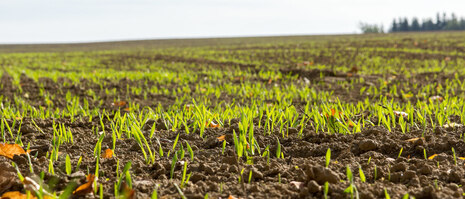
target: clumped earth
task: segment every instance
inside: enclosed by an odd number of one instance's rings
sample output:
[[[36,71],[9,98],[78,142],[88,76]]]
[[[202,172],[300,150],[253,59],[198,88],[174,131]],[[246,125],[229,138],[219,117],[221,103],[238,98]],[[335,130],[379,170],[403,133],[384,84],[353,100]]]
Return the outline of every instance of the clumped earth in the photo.
[[[454,147],[457,154],[465,154],[464,140],[459,137],[464,133],[465,128],[449,129],[429,129],[423,139],[409,141],[410,139],[421,137],[423,132],[412,132],[408,134],[402,134],[398,132],[390,132],[380,127],[367,128],[355,135],[317,134],[311,129],[305,129],[302,139],[295,134],[280,140],[285,159],[271,159],[268,164],[266,158],[253,158],[254,165],[247,165],[243,159],[237,159],[232,144],[232,134],[237,125],[234,121],[228,126],[207,130],[204,140],[195,134],[181,134],[178,142],[188,141],[195,152],[195,160],[188,166],[188,171],[193,173],[184,193],[187,198],[203,198],[205,193],[214,198],[226,198],[231,194],[237,197],[252,198],[279,197],[288,198],[323,197],[323,184],[330,181],[328,196],[332,198],[343,198],[348,196],[344,191],[349,185],[346,176],[346,165],[349,165],[355,176],[355,182],[360,198],[380,198],[385,196],[384,187],[388,190],[392,197],[400,197],[407,193],[416,198],[438,198],[461,197],[464,189],[459,185],[464,184],[464,160],[458,159],[455,165],[450,147]],[[106,199],[113,195],[113,183],[116,179],[112,171],[116,171],[116,161],[126,162],[132,161],[133,186],[139,198],[149,198],[154,187],[158,185],[158,195],[170,198],[179,198],[178,193],[173,183],[179,184],[179,180],[170,180],[171,160],[166,158],[157,159],[154,165],[146,165],[138,153],[139,147],[134,140],[117,141],[118,148],[113,158],[103,160],[100,165],[102,171],[99,181],[107,192],[103,195]],[[79,157],[84,156],[80,169],[84,170],[95,170],[95,161],[91,155],[97,141],[91,134],[95,122],[73,122],[63,119],[56,121],[65,124],[73,129],[75,143],[71,146],[66,144],[62,146],[61,151],[71,156],[72,165],[76,165]],[[23,142],[32,144],[31,153],[38,155],[31,160],[35,171],[48,171],[48,161],[45,155],[51,148],[52,121],[48,120],[34,120],[44,133],[37,133],[30,120],[25,117],[22,128]],[[55,162],[56,175],[46,174],[45,181],[56,179],[55,189],[60,190],[66,187],[72,179],[85,182],[85,173],[81,171],[68,176],[64,170],[64,161]],[[16,162],[24,175],[28,175],[29,169],[27,155],[15,156],[12,161],[2,157],[2,172],[15,176],[16,171],[7,163]],[[169,148],[177,134],[158,128],[157,136],[163,147]],[[277,143],[273,137],[257,135],[257,140],[260,145],[270,144],[272,151],[276,151]],[[242,168],[247,175],[252,170],[251,182],[238,183],[239,173]],[[216,138],[225,135],[228,146],[222,156],[222,145]],[[331,149],[331,164],[325,169],[325,155],[328,148]],[[437,156],[430,160],[424,158],[423,150],[436,152]],[[111,148],[111,135],[104,137],[102,148]],[[9,190],[22,190],[22,185],[18,182],[14,182]],[[178,164],[174,176],[182,176],[182,165]],[[360,167],[366,178],[366,182],[361,182],[359,176]],[[155,120],[151,125],[158,125]],[[243,179],[249,179],[244,174]]]
[[[288,137],[280,139],[281,146],[285,159],[271,158],[268,163],[266,157],[255,157],[252,165],[246,164],[246,159],[238,159],[233,146],[233,130],[238,131],[238,119],[220,127],[207,129],[203,139],[196,133],[186,134],[180,133],[179,143],[189,142],[195,154],[195,160],[189,163],[187,172],[192,174],[190,181],[182,193],[188,198],[203,198],[206,193],[212,198],[226,198],[232,195],[236,197],[251,198],[279,197],[284,198],[323,198],[324,182],[330,182],[328,194],[329,198],[344,198],[348,196],[344,191],[349,185],[346,175],[346,167],[349,166],[355,177],[354,184],[358,191],[360,198],[378,198],[385,197],[384,188],[395,198],[400,197],[407,193],[416,198],[438,198],[461,197],[464,190],[460,185],[465,183],[464,160],[457,157],[456,164],[451,150],[452,146],[457,154],[465,154],[465,141],[461,138],[465,131],[465,127],[429,129],[402,134],[398,128],[391,132],[383,127],[372,127],[364,129],[359,133],[352,135],[317,133],[311,128],[304,129],[301,137],[297,133],[297,129],[290,129]],[[101,172],[98,183],[104,185],[104,198],[112,198],[114,191],[114,183],[117,179],[114,173],[117,164],[124,165],[127,161],[132,161],[133,187],[138,198],[149,198],[154,188],[158,186],[158,194],[166,198],[176,198],[181,197],[173,183],[181,184],[179,180],[170,180],[171,159],[159,157],[154,165],[147,165],[139,153],[140,149],[136,140],[118,140],[114,158],[101,160]],[[59,150],[64,154],[70,154],[72,165],[76,165],[79,157],[83,157],[79,172],[69,175],[65,173],[64,157],[55,163],[55,176],[45,172],[44,181],[55,181],[52,189],[63,190],[72,180],[84,183],[87,175],[82,171],[95,170],[96,162],[92,153],[98,140],[97,136],[93,135],[93,128],[98,125],[99,119],[95,118],[91,121],[79,120],[72,122],[68,118],[54,120],[72,129],[74,138],[74,144],[63,144]],[[21,129],[22,143],[31,143],[32,164],[34,171],[48,171],[49,162],[45,155],[52,149],[53,123],[51,119],[35,119],[34,121],[43,132],[39,132],[30,118],[23,118]],[[10,160],[1,156],[2,176],[7,180],[9,175],[14,181],[0,182],[3,188],[9,185],[8,191],[21,191],[23,187],[16,175],[16,171],[10,163],[15,162],[24,176],[30,175],[27,155],[19,155]],[[156,137],[148,142],[153,143],[159,140],[163,148],[170,148],[178,133],[167,130],[162,121],[148,121],[142,133],[147,136],[154,124],[156,129]],[[260,134],[263,130],[256,127],[256,139],[260,146],[270,145],[271,151],[277,151],[277,142],[275,138],[281,135],[264,136]],[[8,96],[15,91],[9,82],[8,75],[4,75],[2,79],[4,96]],[[102,149],[111,148],[111,135],[107,133],[102,143]],[[331,151],[331,161],[329,167],[325,169],[325,155],[329,147]],[[177,162],[174,177],[182,176],[182,165]],[[434,152],[438,155],[432,159],[425,159],[424,150]],[[31,94],[36,93],[35,86],[23,86],[24,91]],[[217,139],[224,134],[227,145],[222,155],[222,143]],[[22,75],[21,81],[28,85],[33,81]],[[363,171],[367,182],[361,182],[359,168]],[[33,95],[29,95],[30,101],[41,102]],[[9,125],[13,126],[13,120],[6,119]],[[105,121],[106,129],[112,127]],[[243,177],[239,174],[244,168]],[[252,175],[248,183],[250,170]],[[239,178],[246,179],[239,183]]]
[[[404,133],[399,125],[390,130],[380,124],[381,119],[362,113],[356,116],[374,124],[361,129],[359,133],[347,134],[322,132],[309,125],[302,128],[289,128],[284,138],[277,125],[270,135],[259,125],[265,123],[258,118],[253,118],[255,139],[262,152],[269,146],[270,156],[254,156],[250,159],[238,157],[234,144],[234,135],[240,131],[240,118],[233,118],[218,126],[208,126],[202,138],[197,130],[188,134],[185,128],[172,130],[161,120],[147,120],[143,125],[141,131],[154,151],[158,152],[158,145],[165,149],[165,156],[157,155],[154,163],[148,165],[141,153],[141,147],[135,139],[117,139],[113,157],[96,160],[93,152],[103,130],[95,130],[103,125],[105,129],[112,129],[112,119],[116,111],[129,115],[133,106],[129,104],[115,105],[115,99],[154,109],[190,103],[190,99],[166,93],[135,93],[126,88],[133,87],[149,90],[154,87],[171,91],[181,88],[193,90],[191,97],[204,97],[210,99],[209,105],[239,103],[251,106],[253,97],[248,98],[237,94],[224,94],[219,97],[205,96],[197,84],[207,83],[212,86],[222,86],[228,84],[243,86],[245,82],[265,84],[265,89],[282,88],[292,84],[299,89],[310,87],[318,92],[331,92],[330,99],[312,99],[310,105],[315,106],[325,100],[335,103],[335,98],[351,103],[387,96],[387,99],[404,103],[415,103],[443,93],[437,89],[425,95],[416,95],[423,92],[422,88],[434,81],[434,87],[448,84],[450,80],[464,81],[465,75],[446,71],[450,63],[458,65],[463,62],[463,55],[450,56],[439,54],[427,55],[409,52],[403,53],[372,51],[368,55],[390,59],[396,56],[410,64],[415,60],[443,61],[442,70],[430,71],[419,70],[408,74],[391,72],[381,73],[362,73],[362,67],[352,66],[358,63],[353,50],[337,48],[340,43],[333,41],[335,46],[324,44],[328,49],[341,49],[340,59],[333,59],[331,54],[319,53],[297,53],[291,56],[312,58],[313,62],[302,62],[284,59],[264,53],[256,56],[263,64],[257,64],[163,55],[145,57],[143,52],[136,55],[105,56],[98,67],[132,71],[143,69],[127,67],[131,63],[150,63],[154,62],[183,63],[198,75],[198,79],[182,83],[173,81],[161,83],[151,79],[103,78],[98,80],[101,84],[87,78],[81,78],[78,83],[64,76],[53,79],[4,69],[0,81],[2,111],[10,110],[3,106],[21,98],[24,102],[37,109],[65,109],[69,107],[68,95],[77,96],[88,102],[89,109],[106,110],[109,115],[101,121],[99,117],[67,117],[39,119],[29,115],[19,118],[1,118],[19,136],[25,148],[30,143],[29,154],[16,155],[11,158],[0,156],[0,194],[13,191],[25,192],[25,184],[21,182],[13,161],[22,175],[37,179],[42,175],[48,191],[60,193],[73,183],[74,189],[87,182],[86,176],[99,166],[96,191],[101,188],[105,191],[71,196],[78,198],[115,198],[115,184],[125,163],[131,162],[131,186],[135,195],[128,198],[150,198],[155,190],[159,198],[205,198],[206,194],[211,198],[325,198],[351,198],[385,198],[388,193],[391,198],[402,198],[405,194],[417,198],[463,198],[465,179],[465,146],[464,128],[459,115],[447,119],[451,125],[416,127]],[[214,79],[196,66],[203,66],[208,69],[224,70],[233,67],[240,71],[255,74],[271,71],[281,74],[282,78],[268,79],[255,76],[237,75],[222,82],[220,78]],[[52,150],[56,124],[63,124],[73,132],[73,143],[63,143],[60,147],[58,160],[53,162],[54,172],[50,172],[49,156]],[[355,48],[368,47],[386,47],[405,48],[412,47],[409,34],[395,42],[369,41],[346,44]],[[179,134],[176,150],[190,146],[195,155],[192,160],[187,153],[184,159],[175,163],[172,177],[172,157],[166,157]],[[243,50],[274,49],[267,46],[236,46],[225,49],[238,54]],[[443,50],[450,53],[454,50],[463,52],[463,48],[452,49],[429,45],[423,42],[413,48]],[[112,134],[107,132],[103,137],[101,151],[112,148]],[[290,104],[301,111],[309,101],[296,97]],[[378,87],[383,86],[388,87],[376,94],[359,91],[371,86]],[[179,190],[185,164],[190,177],[188,183]],[[342,67],[312,68],[313,64],[339,65],[345,61],[349,64]],[[66,158],[68,154],[74,170],[70,175],[66,174]],[[395,85],[398,90],[407,91],[415,95],[393,94],[390,89]],[[463,88],[455,87],[449,90],[459,97],[463,94]],[[3,141],[16,142],[5,129]],[[39,66],[26,66],[27,71],[45,70]],[[283,102],[275,98],[263,100],[269,103],[279,104]],[[294,44],[275,47],[282,49],[299,48]],[[277,68],[267,68],[267,62],[282,64]],[[325,167],[328,148],[331,152],[329,166]],[[168,70],[180,72],[175,66],[162,66]],[[66,68],[61,70],[64,74],[76,71]],[[44,92],[55,97],[51,100],[46,98]],[[281,158],[275,158],[278,150],[282,152]],[[347,175],[349,168],[353,176],[353,181]],[[329,182],[327,192],[324,184]],[[117,93],[108,93],[113,88]],[[352,186],[353,194],[347,191]],[[283,76],[294,76],[288,80]],[[149,138],[153,128],[154,136]],[[352,82],[348,89],[347,82]]]

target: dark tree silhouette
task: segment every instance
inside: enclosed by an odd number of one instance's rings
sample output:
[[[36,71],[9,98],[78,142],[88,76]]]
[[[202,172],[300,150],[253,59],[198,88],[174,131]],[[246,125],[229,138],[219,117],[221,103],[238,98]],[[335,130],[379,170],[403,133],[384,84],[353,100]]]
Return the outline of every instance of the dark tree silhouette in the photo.
[[[422,30],[420,28],[420,24],[417,18],[413,18],[411,25],[411,27],[409,29],[412,31],[418,31]]]
[[[395,19],[394,18],[391,26],[391,30],[389,31],[393,32],[397,32],[398,30],[398,28],[397,23]]]
[[[456,14],[452,13],[449,18],[446,13],[436,13],[436,19],[428,18],[420,20],[415,17],[410,20],[404,16],[404,18],[400,17],[397,19],[393,19],[391,26],[388,31],[391,32],[396,32],[419,31],[438,31],[461,30],[465,30],[465,18],[459,18]],[[364,23],[360,23],[360,29],[365,33],[383,33],[384,29],[382,25],[376,25]]]
[[[417,17],[412,18],[411,22],[406,18],[399,18],[398,20],[394,19],[389,30],[391,32],[395,32],[418,31],[436,31],[459,30],[465,30],[465,18],[458,18],[456,14],[452,13],[450,18],[448,18],[446,13],[441,14],[437,12],[435,22],[430,18],[424,19],[420,21]]]

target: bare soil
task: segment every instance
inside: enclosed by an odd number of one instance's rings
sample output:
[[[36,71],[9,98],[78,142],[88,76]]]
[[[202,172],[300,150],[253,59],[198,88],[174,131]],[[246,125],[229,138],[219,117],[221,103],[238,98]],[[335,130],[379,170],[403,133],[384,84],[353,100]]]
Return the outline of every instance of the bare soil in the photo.
[[[254,165],[249,165],[245,159],[238,159],[234,151],[232,137],[233,130],[238,130],[238,120],[231,120],[230,124],[217,128],[208,128],[202,139],[197,133],[186,134],[183,129],[175,132],[166,129],[160,121],[148,121],[142,131],[147,138],[154,124],[157,130],[153,139],[149,140],[157,151],[157,138],[165,150],[170,148],[177,134],[180,133],[179,144],[187,142],[192,146],[195,156],[194,161],[188,160],[188,173],[193,172],[190,181],[183,190],[186,198],[203,198],[207,192],[211,198],[226,198],[230,195],[245,198],[323,198],[323,186],[326,181],[330,182],[328,194],[329,198],[349,198],[348,194],[343,192],[349,185],[346,175],[346,167],[349,166],[355,177],[355,186],[361,198],[384,198],[384,189],[394,198],[399,198],[408,193],[416,198],[461,198],[464,190],[461,185],[465,184],[465,161],[456,156],[456,165],[452,154],[451,147],[455,149],[456,154],[465,154],[465,143],[462,136],[465,132],[464,127],[425,129],[402,134],[398,128],[391,132],[381,127],[366,128],[356,135],[318,134],[311,128],[304,129],[302,137],[298,137],[296,129],[289,129],[289,137],[283,139],[280,134],[263,136],[263,129],[258,128],[254,129],[257,140],[260,146],[270,145],[272,154],[277,150],[277,138],[279,138],[285,159],[277,159],[273,154],[268,162],[266,157],[257,157],[253,159]],[[117,140],[117,146],[114,158],[101,160],[98,183],[102,184],[105,190],[104,198],[111,198],[114,194],[117,160],[121,167],[128,161],[132,162],[131,170],[134,189],[138,198],[149,198],[157,184],[158,194],[164,198],[181,198],[173,183],[180,184],[182,165],[178,163],[175,169],[174,179],[170,179],[171,159],[165,157],[157,159],[155,164],[147,165],[140,153],[140,148],[134,139]],[[51,190],[62,190],[72,181],[85,182],[85,170],[94,171],[96,163],[93,153],[98,136],[93,135],[93,128],[100,125],[97,117],[91,121],[80,119],[73,122],[69,119],[55,119],[56,124],[64,124],[72,130],[75,144],[65,144],[60,147],[61,154],[59,160],[54,163],[55,175],[45,172],[45,182],[55,181]],[[78,84],[62,85],[67,79],[62,78],[55,82],[50,79],[42,78],[37,82],[22,74],[20,82],[24,94],[28,94],[27,101],[37,107],[47,107],[46,102],[39,95],[39,83],[46,91],[57,95],[56,107],[66,107],[65,95],[69,91],[82,97],[89,97],[85,92],[90,88],[94,89],[105,102],[102,108],[116,109],[110,105],[115,96],[106,96],[99,86],[85,80]],[[33,157],[31,161],[36,175],[41,171],[48,171],[49,162],[46,155],[52,148],[53,120],[34,120],[44,133],[39,132],[30,118],[23,118],[21,129],[23,143],[30,143]],[[151,101],[145,100],[140,96],[125,93],[126,84],[144,86],[143,82],[137,82],[124,79],[118,82],[107,81],[106,87],[120,89],[119,97],[123,96],[144,106],[170,105],[175,98],[168,96],[150,96]],[[283,72],[296,74],[314,81],[329,81],[328,78],[350,78],[345,74],[338,74],[327,71],[303,71],[296,70]],[[1,91],[7,102],[19,94],[8,74],[4,74],[1,79],[2,87]],[[26,177],[30,174],[27,156],[15,156],[13,160],[1,158],[1,162],[15,162]],[[79,172],[69,175],[65,174],[65,154],[70,154],[72,165],[76,165],[79,157],[83,157]],[[112,147],[111,134],[106,134],[102,144],[102,150]],[[328,148],[332,151],[331,164],[325,169],[325,153]],[[216,139],[224,134],[227,142],[226,151],[222,155],[222,143]],[[16,180],[8,191],[21,190],[23,186]],[[354,94],[348,99],[357,100],[365,98]],[[366,177],[366,182],[361,181],[359,167]],[[106,128],[110,129],[110,121],[103,120]],[[424,150],[428,156],[438,154],[432,159],[425,158]],[[413,141],[407,141],[412,138],[420,138],[423,134],[424,138]],[[326,78],[320,79],[320,72],[325,73]],[[4,170],[8,171],[9,166],[2,163]],[[429,74],[419,74],[417,78],[423,77]],[[342,90],[335,95],[345,95]],[[95,101],[91,106],[99,106]],[[252,174],[249,182],[249,170]],[[13,169],[10,174],[16,175]],[[439,82],[445,78],[437,78]],[[7,120],[12,126],[13,121]],[[409,80],[415,81],[415,76]]]

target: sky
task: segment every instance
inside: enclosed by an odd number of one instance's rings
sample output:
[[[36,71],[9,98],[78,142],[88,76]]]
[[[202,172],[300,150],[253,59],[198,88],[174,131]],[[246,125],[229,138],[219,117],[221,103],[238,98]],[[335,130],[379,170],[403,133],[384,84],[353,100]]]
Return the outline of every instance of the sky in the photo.
[[[358,27],[360,22],[383,24],[387,30],[393,18],[402,17],[434,18],[437,12],[455,13],[459,16],[465,16],[465,0],[459,0],[321,0],[172,0],[0,0],[0,43],[4,44],[27,43],[52,43],[87,42],[151,39],[182,38],[230,37],[243,36],[300,35],[331,34],[351,34],[360,32]]]

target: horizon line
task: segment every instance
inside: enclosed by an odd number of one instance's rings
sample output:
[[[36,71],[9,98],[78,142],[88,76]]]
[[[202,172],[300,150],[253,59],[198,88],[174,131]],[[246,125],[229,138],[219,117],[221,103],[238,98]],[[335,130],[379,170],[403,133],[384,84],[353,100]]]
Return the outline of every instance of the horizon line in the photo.
[[[149,41],[153,41],[160,40],[158,41],[167,40],[190,40],[213,39],[225,39],[244,38],[277,37],[287,37],[310,36],[331,36],[354,35],[361,35],[362,33],[353,32],[351,33],[323,33],[321,34],[317,33],[313,34],[309,33],[309,34],[302,33],[302,34],[298,33],[294,34],[268,34],[246,35],[242,35],[220,36],[203,36],[181,37],[166,37],[144,38],[135,38],[119,39],[97,40],[68,41],[60,41],[52,42],[54,41],[38,42],[27,42],[21,43],[23,42],[11,43],[0,43],[1,46],[28,45],[52,45],[75,44],[87,44],[110,43],[126,42]]]

